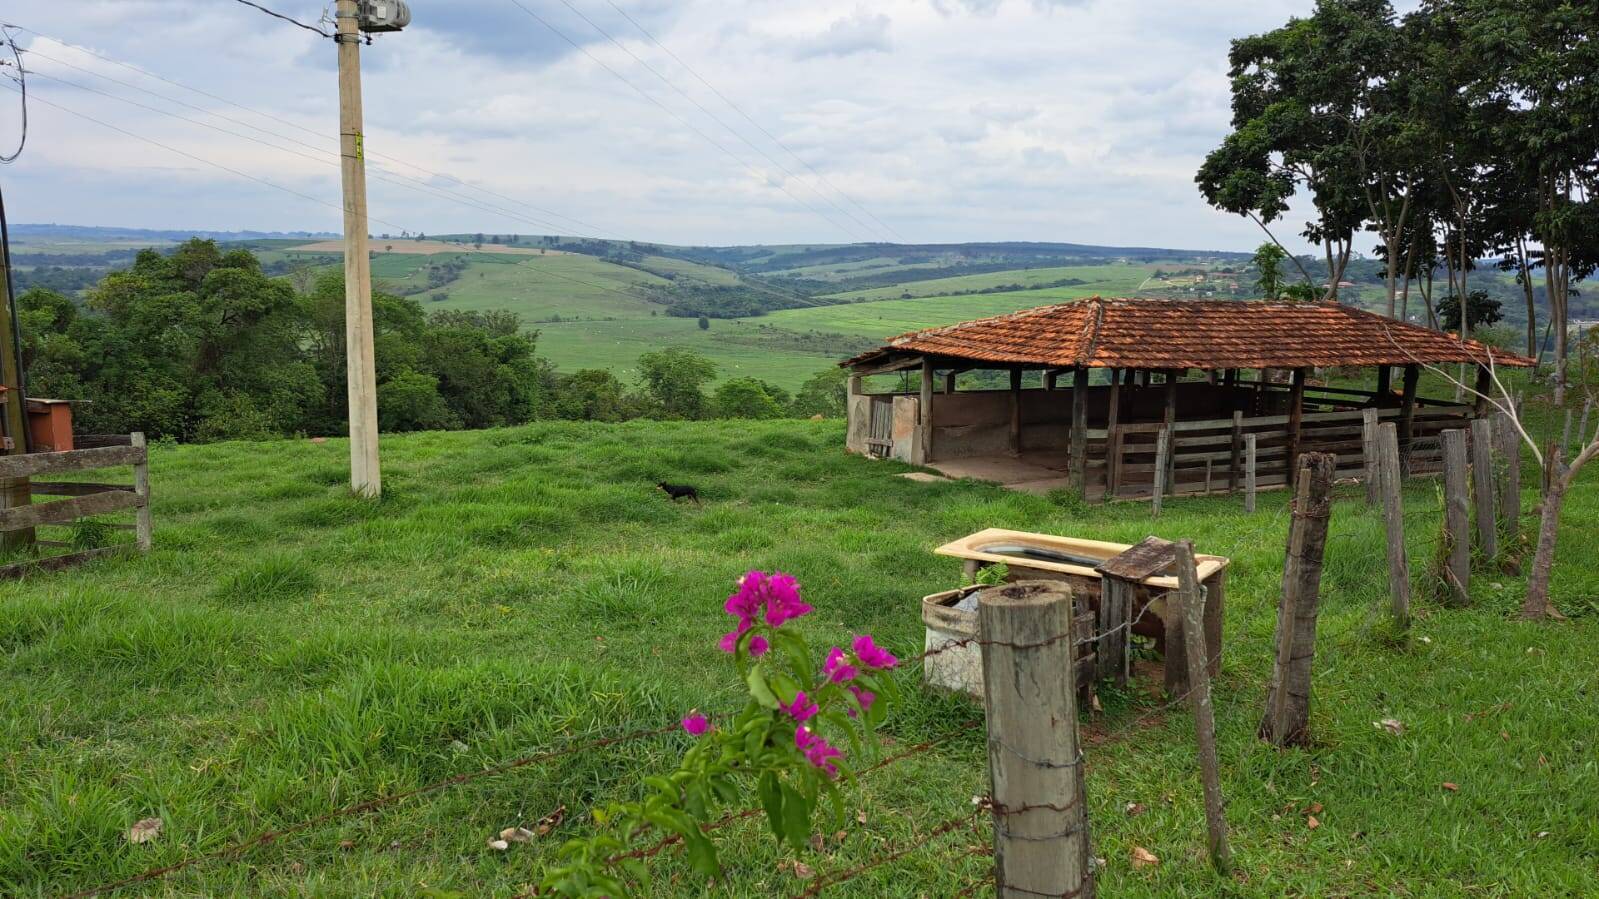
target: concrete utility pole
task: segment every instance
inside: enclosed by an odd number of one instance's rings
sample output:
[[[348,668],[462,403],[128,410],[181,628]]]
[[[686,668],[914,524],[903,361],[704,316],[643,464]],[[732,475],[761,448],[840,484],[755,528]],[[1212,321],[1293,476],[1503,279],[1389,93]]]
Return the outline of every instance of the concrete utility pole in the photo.
[[[344,212],[347,379],[352,490],[359,496],[375,498],[381,495],[381,486],[368,230],[360,61],[361,25],[358,0],[336,0],[337,50],[338,55],[342,175]]]

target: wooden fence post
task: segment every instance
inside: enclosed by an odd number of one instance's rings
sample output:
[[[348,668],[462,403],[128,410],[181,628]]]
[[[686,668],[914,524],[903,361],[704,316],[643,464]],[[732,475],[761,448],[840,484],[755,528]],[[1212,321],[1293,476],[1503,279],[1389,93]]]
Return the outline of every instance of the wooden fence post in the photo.
[[[1377,441],[1378,460],[1377,475],[1381,492],[1386,529],[1392,611],[1396,626],[1402,632],[1409,627],[1410,592],[1408,559],[1404,538],[1404,516],[1402,500],[1402,472],[1400,468],[1396,424],[1384,423],[1379,426]]]
[[[1319,591],[1331,504],[1331,490],[1337,457],[1323,453],[1304,453],[1300,461],[1275,639],[1276,647],[1274,669],[1264,717],[1258,732],[1260,737],[1279,747],[1308,744],[1312,665],[1319,608]]]
[[[1243,411],[1234,411],[1232,422],[1228,484],[1228,494],[1236,494],[1240,487],[1243,444],[1242,440],[1243,434]]]
[[[1093,878],[1089,865],[1088,826],[1078,733],[1070,589],[1058,582],[1026,581],[979,592],[979,620],[987,720],[987,747],[995,828],[995,894],[1002,899],[1041,896],[1093,896]]]
[[[1168,487],[1167,482],[1170,451],[1170,434],[1166,428],[1161,428],[1157,435],[1153,489],[1153,515],[1158,516],[1162,509],[1163,499]]]
[[[1253,513],[1256,509],[1257,475],[1257,434],[1250,433],[1244,436],[1245,446],[1245,483],[1244,506],[1246,512]]]
[[[1492,422],[1486,418],[1476,418],[1471,423],[1471,448],[1472,486],[1477,522],[1478,544],[1482,560],[1489,563],[1498,557],[1498,524],[1495,512],[1495,497],[1496,487],[1494,479],[1493,446],[1494,442]]]
[[[1376,506],[1381,500],[1378,465],[1377,430],[1379,422],[1379,410],[1375,408],[1367,408],[1362,411],[1363,426],[1362,437],[1365,486],[1368,505]]]
[[[1202,777],[1209,851],[1213,865],[1225,874],[1232,864],[1220,786],[1214,719],[1204,633],[1204,598],[1199,583],[1192,542],[1183,539],[1177,543],[1176,570],[1182,604],[1190,699],[1195,719],[1197,748]]]
[[[1468,464],[1465,431],[1451,428],[1441,433],[1445,482],[1443,537],[1444,564],[1442,573],[1449,595],[1455,604],[1464,605],[1469,604],[1470,554]]]
[[[141,460],[134,464],[135,493],[142,500],[136,511],[136,523],[135,527],[137,547],[142,552],[150,552],[153,542],[153,522],[150,504],[151,494],[148,467],[148,451],[146,437],[143,432],[134,432],[131,436],[131,446],[144,451]]]

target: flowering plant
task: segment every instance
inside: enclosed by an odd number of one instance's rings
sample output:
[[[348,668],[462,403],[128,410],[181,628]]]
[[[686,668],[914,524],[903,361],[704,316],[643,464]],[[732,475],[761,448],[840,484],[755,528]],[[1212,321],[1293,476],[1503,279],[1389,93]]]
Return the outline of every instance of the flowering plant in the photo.
[[[592,837],[568,842],[559,852],[560,863],[546,873],[543,888],[568,896],[621,896],[629,893],[623,874],[647,883],[648,874],[638,855],[627,852],[632,841],[652,828],[682,839],[691,866],[711,879],[721,874],[717,850],[702,828],[724,808],[743,804],[753,789],[776,839],[800,850],[808,846],[814,817],[825,798],[840,827],[846,812],[839,784],[852,781],[852,763],[877,749],[875,729],[899,694],[889,672],[899,661],[867,635],[853,637],[849,648],[831,647],[819,669],[804,638],[786,625],[812,611],[792,575],[749,571],[723,606],[736,623],[718,644],[731,657],[750,694],[744,709],[724,722],[694,711],[682,718],[681,727],[696,740],[672,775],[645,778],[648,791],[643,800],[593,810],[597,822],[610,828]]]

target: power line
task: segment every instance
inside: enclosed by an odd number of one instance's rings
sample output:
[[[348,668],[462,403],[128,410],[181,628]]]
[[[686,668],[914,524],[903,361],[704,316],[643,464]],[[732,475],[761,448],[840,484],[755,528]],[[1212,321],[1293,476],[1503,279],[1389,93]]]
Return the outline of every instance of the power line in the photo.
[[[15,151],[8,155],[0,156],[0,163],[9,164],[17,160],[25,148],[28,132],[28,99],[26,79],[26,71],[22,63],[20,52],[12,32],[14,26],[7,25],[0,29],[4,33],[5,43],[9,45],[13,54],[13,61],[17,71],[14,81],[19,85],[21,98],[20,103],[21,125],[19,142]]]
[[[633,90],[646,100],[666,113],[737,163],[762,179],[767,180],[765,174],[739,157],[725,146],[653,96],[589,51],[551,23],[518,0],[509,0],[512,4]],[[802,207],[843,231],[853,239],[857,236],[835,220],[797,196],[782,185],[774,185]]]
[[[316,146],[286,135],[202,107],[59,59],[30,48],[26,52],[38,57],[92,76],[207,115],[320,152],[327,152],[326,148]],[[447,180],[514,205],[573,223],[603,239],[608,232],[582,220],[540,207],[513,199],[497,193],[473,186],[450,174],[433,171],[401,159],[377,152],[368,152],[368,157],[394,162],[420,172],[428,177]],[[319,138],[326,137],[323,133],[272,115],[137,68],[82,48],[73,48],[143,75],[157,79],[263,117],[277,121]],[[552,221],[523,218],[499,210],[528,223],[549,227],[558,231],[571,231],[571,226]],[[404,178],[440,191],[447,190],[397,172],[391,172],[397,177]],[[21,29],[42,37],[48,37],[28,29]]]
[[[332,38],[334,35],[320,28],[309,25],[255,3],[250,0],[236,0],[241,4],[251,7],[269,15],[326,38]]]
[[[740,115],[761,133],[805,167],[823,183],[832,189],[883,228],[901,241],[905,241],[904,236],[891,226],[881,220],[862,204],[836,185],[801,156],[764,127],[755,119],[718,89],[612,0],[606,0],[607,4],[631,24],[652,43],[671,58],[728,106]]]
[[[715,114],[678,86],[648,62],[636,54],[600,25],[590,18],[568,0],[560,0],[564,5],[612,44],[637,62],[669,88],[790,178],[805,186],[830,206],[870,232],[872,227],[858,218],[818,190],[797,177],[793,172]]]

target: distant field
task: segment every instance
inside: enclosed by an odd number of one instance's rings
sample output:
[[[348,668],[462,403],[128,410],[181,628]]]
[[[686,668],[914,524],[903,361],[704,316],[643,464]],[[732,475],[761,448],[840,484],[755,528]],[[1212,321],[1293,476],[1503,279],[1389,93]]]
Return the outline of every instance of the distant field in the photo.
[[[808,352],[780,346],[782,334],[761,333],[760,322],[778,326],[774,316],[743,320],[712,320],[710,330],[700,330],[695,319],[662,316],[620,319],[613,321],[570,322],[539,324],[538,351],[566,373],[584,368],[609,369],[625,382],[637,378],[636,361],[641,354],[679,345],[703,353],[719,365],[719,378],[750,376],[761,378],[791,389],[812,375],[844,358],[843,353]]]
[[[775,326],[791,330],[813,330],[853,336],[881,339],[918,329],[951,324],[1109,292],[1102,287],[1078,286],[1006,293],[929,297],[906,300],[899,299],[778,311],[761,319]]]
[[[908,294],[912,297],[934,297],[956,293],[1016,285],[1028,287],[1074,278],[1087,282],[1084,286],[1095,288],[1101,292],[1131,293],[1160,266],[1156,264],[1123,265],[1112,264],[1093,266],[1073,266],[1010,270],[912,282],[884,287],[833,294],[829,298],[852,301],[899,299]]]
[[[933,269],[943,267],[944,263],[932,261],[901,264],[896,258],[886,256],[863,260],[805,266],[769,272],[770,277],[796,277],[827,281],[838,280],[870,274],[879,274],[902,271]]]
[[[491,254],[528,255],[566,255],[563,251],[524,247],[513,247],[486,243],[479,247],[429,240],[419,241],[401,238],[391,240],[373,239],[370,243],[372,248],[387,253],[419,255],[468,252]],[[299,252],[316,253],[343,253],[344,245],[343,240],[329,240],[305,244],[296,248]]]

